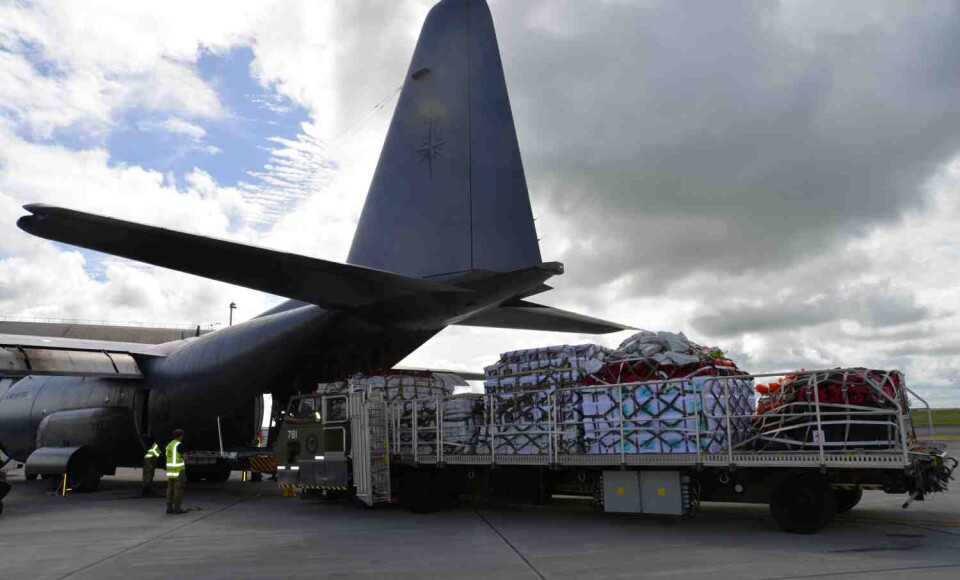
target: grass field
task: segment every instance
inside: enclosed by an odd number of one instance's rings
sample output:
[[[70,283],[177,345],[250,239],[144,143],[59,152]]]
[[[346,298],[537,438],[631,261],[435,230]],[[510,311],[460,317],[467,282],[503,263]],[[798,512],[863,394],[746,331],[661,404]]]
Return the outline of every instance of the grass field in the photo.
[[[960,425],[960,409],[932,409],[933,419],[934,426]],[[925,411],[915,411],[913,413],[913,421],[915,426],[923,426],[927,424],[927,415]]]

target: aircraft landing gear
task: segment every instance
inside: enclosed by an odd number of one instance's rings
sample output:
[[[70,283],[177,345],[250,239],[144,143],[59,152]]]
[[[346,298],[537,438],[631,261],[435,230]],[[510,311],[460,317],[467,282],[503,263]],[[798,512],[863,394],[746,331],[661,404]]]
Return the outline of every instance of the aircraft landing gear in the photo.
[[[99,486],[103,475],[97,464],[86,455],[78,455],[71,459],[68,465],[66,475],[66,487],[69,492],[83,493],[95,491]],[[59,476],[51,475],[44,475],[43,479],[49,483],[54,491],[62,493],[64,485],[63,475]]]

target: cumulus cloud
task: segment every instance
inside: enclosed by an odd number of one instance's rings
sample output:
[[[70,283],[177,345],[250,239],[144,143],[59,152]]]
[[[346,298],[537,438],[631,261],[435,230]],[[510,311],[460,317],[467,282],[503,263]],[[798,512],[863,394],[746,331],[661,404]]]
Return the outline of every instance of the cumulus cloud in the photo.
[[[587,3],[571,2],[529,2],[503,9],[500,28],[521,140],[534,191],[534,203],[545,217],[541,231],[551,237],[574,238],[563,251],[564,259],[584,261],[602,251],[606,268],[579,273],[584,284],[633,273],[631,292],[662,292],[666,284],[699,270],[745,271],[793,261],[842,242],[845,236],[868,230],[874,223],[895,221],[902,212],[924,202],[919,190],[932,169],[954,155],[958,125],[956,83],[946,82],[959,34],[956,10],[936,3],[908,9],[896,3],[879,4],[869,14],[853,15],[848,26],[825,30],[774,3],[740,2],[706,6],[693,2]],[[553,24],[542,26],[547,11]]]
[[[691,320],[693,327],[711,335],[729,336],[752,332],[802,328],[842,320],[858,321],[870,327],[878,327],[902,325],[929,319],[935,314],[931,309],[917,304],[914,296],[902,290],[895,289],[888,282],[877,284],[859,284],[809,296],[799,296],[793,288],[787,287],[786,292],[776,294],[771,299],[745,303],[735,299],[730,306],[721,306],[714,303],[709,311]]]
[[[169,118],[163,123],[163,127],[168,131],[175,134],[181,134],[186,136],[195,141],[202,141],[207,132],[198,125],[176,118]]]

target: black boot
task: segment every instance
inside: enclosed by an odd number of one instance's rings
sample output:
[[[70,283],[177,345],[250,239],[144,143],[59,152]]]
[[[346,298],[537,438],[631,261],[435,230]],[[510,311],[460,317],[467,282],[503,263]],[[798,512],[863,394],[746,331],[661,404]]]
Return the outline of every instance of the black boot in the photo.
[[[173,504],[167,504],[166,507],[166,514],[173,514],[174,512],[172,505]]]
[[[150,487],[144,487],[143,486],[141,495],[146,498],[151,497],[156,497],[156,495]]]

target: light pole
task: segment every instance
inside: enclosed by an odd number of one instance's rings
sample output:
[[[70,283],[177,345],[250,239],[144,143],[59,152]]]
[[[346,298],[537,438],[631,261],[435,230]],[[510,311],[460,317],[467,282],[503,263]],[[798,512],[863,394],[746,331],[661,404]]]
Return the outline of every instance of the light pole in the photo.
[[[232,326],[233,312],[237,307],[235,302],[231,302],[229,306],[229,326]]]

